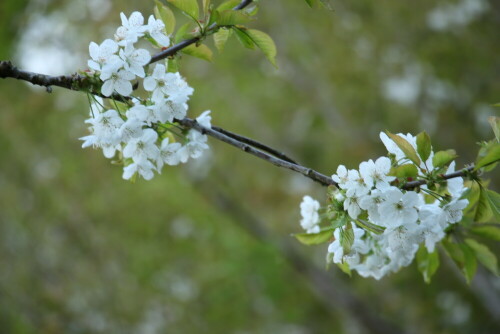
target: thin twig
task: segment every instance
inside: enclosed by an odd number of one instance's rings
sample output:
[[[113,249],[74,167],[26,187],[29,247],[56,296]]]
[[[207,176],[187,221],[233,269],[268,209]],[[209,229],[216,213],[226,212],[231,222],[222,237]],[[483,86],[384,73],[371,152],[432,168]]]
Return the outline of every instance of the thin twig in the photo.
[[[150,64],[174,55],[181,50],[191,45],[196,43],[201,40],[203,36],[200,35],[195,37],[182,41],[152,56],[149,64]],[[233,10],[240,10],[246,7],[251,4],[254,0],[243,0],[240,4],[233,8]],[[207,28],[207,31],[214,30],[219,26],[215,23]]]

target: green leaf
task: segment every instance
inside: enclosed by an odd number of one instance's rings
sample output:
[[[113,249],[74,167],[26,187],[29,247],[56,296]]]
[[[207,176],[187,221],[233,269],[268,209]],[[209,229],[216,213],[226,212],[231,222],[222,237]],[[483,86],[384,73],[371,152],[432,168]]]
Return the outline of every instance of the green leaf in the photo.
[[[477,203],[476,208],[474,219],[477,222],[488,222],[492,215],[492,212],[486,191],[485,187],[480,187],[480,191],[479,198]]]
[[[179,72],[179,69],[178,58],[174,58],[172,59],[168,59],[170,60],[166,61],[167,72],[176,73],[174,72]]]
[[[349,254],[351,250],[352,245],[354,242],[354,232],[351,224],[347,224],[345,230],[344,228],[340,228],[339,232],[339,242],[343,249],[344,255]]]
[[[388,131],[386,131],[387,134],[396,144],[403,152],[407,158],[411,160],[412,162],[418,166],[420,166],[420,160],[415,150],[411,144],[405,139],[397,135],[393,134]]]
[[[495,116],[491,116],[487,119],[490,124],[493,130],[496,140],[496,141],[500,143],[500,117]]]
[[[491,239],[496,241],[500,241],[500,226],[490,225],[473,225],[469,230],[469,232],[482,237]]]
[[[486,153],[483,157],[477,159],[474,170],[478,170],[478,169],[490,164],[494,163],[500,160],[500,144],[496,143],[489,147]]]
[[[275,44],[271,37],[267,34],[261,31],[253,29],[248,29],[243,31],[253,42],[264,54],[273,65],[277,68],[276,61],[276,56],[277,52]]]
[[[317,0],[305,0],[305,1],[309,6],[310,7],[312,8],[316,1]]]
[[[247,47],[245,48],[253,49],[255,48],[255,44],[253,40],[241,29],[237,27],[234,27],[233,30],[235,33],[237,38],[243,46]]]
[[[232,31],[233,30],[222,28],[217,31],[217,32],[213,34],[214,43],[219,53],[222,53],[224,49],[226,43]]]
[[[459,244],[453,243],[447,240],[443,240],[443,245],[447,253],[461,270],[464,275],[467,282],[469,284],[476,271],[477,267],[477,263],[475,255],[472,249],[468,245],[463,243]]]
[[[161,19],[165,25],[165,30],[168,35],[172,34],[175,28],[176,21],[175,16],[170,8],[162,4],[160,1],[157,0],[155,1],[156,5],[154,11],[155,16],[157,19]]]
[[[493,273],[498,276],[499,272],[498,264],[496,256],[492,253],[488,247],[472,239],[466,239],[465,241],[468,246],[472,249],[476,256],[477,260]]]
[[[305,245],[315,245],[324,243],[329,241],[333,236],[333,229],[328,229],[321,231],[318,233],[303,233],[293,234],[294,237],[300,242]]]
[[[492,190],[484,189],[485,194],[488,201],[489,202],[489,206],[492,212],[496,222],[500,223],[500,194],[499,194]]]
[[[192,26],[192,24],[193,23],[189,22],[184,24],[177,30],[175,37],[175,43],[177,43],[185,39],[193,37],[191,36],[193,35],[188,35],[188,32]]]
[[[205,45],[203,44],[197,45],[193,44],[181,50],[183,53],[211,62],[213,58],[213,54],[212,50]]]
[[[223,10],[225,11],[219,11],[219,16],[217,20],[217,24],[220,26],[230,26],[240,24],[248,23],[251,19],[248,15],[241,11],[227,10]]]
[[[342,262],[344,263],[337,263],[336,265],[345,273],[350,277],[352,276],[352,274],[349,266],[347,262]]]
[[[418,171],[417,167],[413,164],[403,164],[405,165],[395,166],[397,167],[392,167],[389,173],[389,175],[398,177],[399,178],[406,178],[410,177],[414,178],[418,175]]]
[[[229,0],[219,5],[217,8],[218,11],[221,11],[235,8],[241,1],[242,0]]]
[[[194,20],[197,21],[199,17],[199,8],[197,0],[166,0],[170,3],[176,7]]]
[[[418,251],[416,257],[419,271],[422,273],[425,282],[428,284],[432,281],[430,280],[437,270],[440,264],[438,251],[436,250],[432,253],[428,253],[426,246],[421,246]]]
[[[421,159],[425,162],[429,157],[432,150],[431,143],[431,141],[429,136],[425,131],[418,134],[416,139],[417,147],[417,151]]]
[[[356,222],[354,223],[365,230],[367,230],[375,234],[382,234],[385,230],[385,228],[381,226],[377,225],[365,220],[359,219],[355,221]]]
[[[202,1],[203,7],[203,12],[204,14],[208,13],[211,2],[211,0],[204,0]]]
[[[433,158],[433,165],[435,168],[439,168],[444,167],[451,163],[457,156],[455,151],[450,149],[450,150],[436,152]]]

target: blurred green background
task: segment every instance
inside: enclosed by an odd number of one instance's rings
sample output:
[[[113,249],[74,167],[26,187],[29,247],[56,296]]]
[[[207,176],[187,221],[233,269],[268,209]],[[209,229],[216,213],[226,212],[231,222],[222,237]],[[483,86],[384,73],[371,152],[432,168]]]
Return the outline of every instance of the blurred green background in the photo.
[[[121,180],[121,167],[111,165],[100,151],[80,148],[88,110],[85,94],[55,88],[52,94],[23,82],[7,79],[0,82],[0,333],[383,333],[500,333],[500,280],[481,269],[470,287],[445,257],[431,285],[424,284],[415,264],[379,281],[346,276],[335,268],[324,270],[326,247],[301,247],[288,235],[299,230],[299,202],[306,193],[324,201],[325,189],[300,175],[273,166],[211,139],[212,150],[205,158],[181,167],[167,168],[150,182],[141,180],[134,184]],[[500,2],[493,0],[394,1],[382,0],[331,1],[335,12],[308,8],[303,0],[261,0],[258,20],[251,26],[268,32],[277,42],[279,70],[274,69],[259,52],[245,49],[232,39],[213,63],[183,56],[181,71],[195,91],[189,106],[192,117],[211,108],[214,124],[261,141],[285,152],[304,164],[330,175],[341,162],[354,169],[361,161],[385,154],[377,135],[380,131],[430,133],[435,149],[457,149],[460,166],[475,159],[476,142],[492,137],[486,118],[499,113],[491,105],[500,101]],[[139,10],[146,16],[152,13],[153,1],[3,0],[0,4],[0,59],[11,59],[22,69],[65,75],[86,67],[88,42],[109,39],[120,22],[118,13]],[[498,253],[499,245],[489,244]],[[493,186],[498,190],[498,175]]]

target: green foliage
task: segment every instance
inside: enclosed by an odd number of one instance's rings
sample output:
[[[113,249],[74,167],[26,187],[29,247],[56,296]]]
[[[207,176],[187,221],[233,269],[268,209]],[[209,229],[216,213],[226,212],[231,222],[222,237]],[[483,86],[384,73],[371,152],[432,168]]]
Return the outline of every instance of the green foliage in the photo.
[[[443,245],[445,249],[448,254],[463,273],[467,283],[470,283],[476,271],[477,267],[477,262],[474,251],[467,244],[461,243],[454,243],[448,240],[444,240]]]
[[[293,234],[294,237],[300,242],[305,245],[315,245],[324,243],[330,240],[333,236],[333,229],[329,228],[331,229],[326,229],[321,231],[318,233],[303,233]]]
[[[219,53],[222,53],[224,49],[225,45],[233,30],[224,28],[220,28],[217,32],[213,34],[214,43]]]
[[[342,246],[344,254],[348,254],[351,250],[352,245],[354,242],[354,233],[351,224],[347,224],[344,228],[340,228],[339,231],[339,241],[341,246]]]
[[[482,225],[476,224],[473,226],[468,230],[469,232],[479,236],[497,241],[500,241],[500,225]]]
[[[239,28],[238,30],[248,37],[249,40],[260,49],[272,64],[277,68],[276,61],[276,56],[277,52],[275,44],[271,37],[267,34],[261,31],[253,29],[249,29]]]
[[[192,56],[211,62],[213,59],[213,53],[211,49],[207,46],[203,44],[198,44],[200,45],[193,44],[183,49],[182,52],[185,54]]]
[[[472,239],[466,239],[465,241],[468,246],[472,249],[478,261],[484,265],[488,269],[493,273],[498,276],[499,274],[499,270],[496,256],[491,252],[487,246],[483,245]]]
[[[434,167],[439,168],[447,166],[457,157],[455,150],[452,149],[448,150],[435,152],[433,159],[433,163]]]
[[[440,264],[439,255],[436,249],[432,254],[428,252],[426,247],[422,245],[419,249],[416,255],[417,264],[419,270],[422,274],[425,282],[428,284],[431,282],[431,279],[439,267]]]
[[[496,139],[497,143],[500,143],[500,117],[490,116],[488,119],[488,121],[492,128]]]
[[[155,4],[154,10],[155,16],[157,19],[161,19],[165,25],[165,29],[167,34],[169,35],[173,33],[175,28],[176,21],[175,16],[171,9],[168,7],[162,4],[159,0],[155,0],[156,6]]]
[[[475,171],[481,168],[492,164],[496,164],[500,159],[500,143],[493,141],[484,144],[481,149],[475,164]]]
[[[417,136],[417,151],[421,159],[425,162],[429,157],[432,150],[432,147],[430,137],[425,131],[420,133]]]
[[[418,175],[418,171],[417,167],[413,164],[404,164],[394,167],[392,167],[390,171],[389,175],[396,176],[397,178],[401,178],[405,179],[410,177],[413,178],[417,176]]]
[[[166,0],[170,3],[179,9],[183,13],[195,21],[199,20],[199,10],[198,1],[196,0]]]
[[[216,11],[219,13],[218,18],[216,22],[219,26],[231,26],[235,25],[244,24],[250,22],[251,20],[250,16],[243,12],[244,11],[225,10],[223,11]]]
[[[411,144],[405,139],[397,135],[393,134],[388,131],[386,131],[386,133],[396,144],[403,152],[407,158],[411,160],[415,165],[419,166],[420,164],[420,160],[415,150]]]
[[[222,11],[232,9],[238,5],[241,1],[239,0],[229,0],[225,2],[224,2],[217,7],[217,9],[218,11]]]

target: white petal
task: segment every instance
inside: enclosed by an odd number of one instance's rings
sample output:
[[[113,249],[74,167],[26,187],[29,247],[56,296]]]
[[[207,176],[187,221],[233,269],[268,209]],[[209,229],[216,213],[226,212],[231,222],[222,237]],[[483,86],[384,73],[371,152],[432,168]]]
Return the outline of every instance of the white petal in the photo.
[[[101,91],[103,95],[109,97],[113,92],[114,87],[113,82],[112,80],[106,80],[102,86]]]

